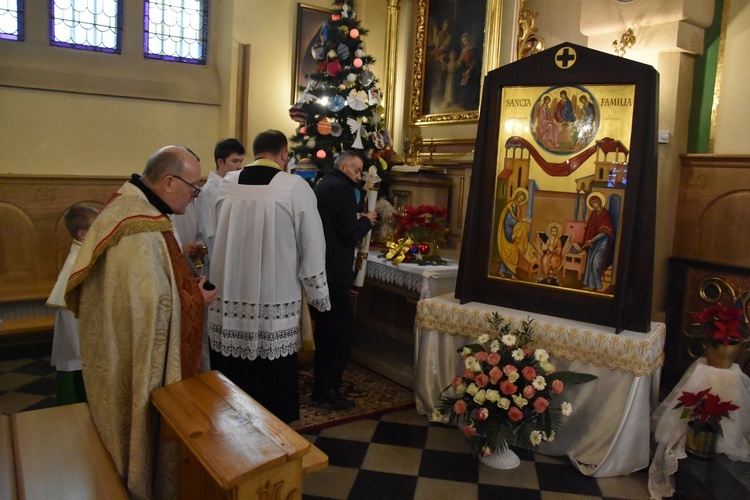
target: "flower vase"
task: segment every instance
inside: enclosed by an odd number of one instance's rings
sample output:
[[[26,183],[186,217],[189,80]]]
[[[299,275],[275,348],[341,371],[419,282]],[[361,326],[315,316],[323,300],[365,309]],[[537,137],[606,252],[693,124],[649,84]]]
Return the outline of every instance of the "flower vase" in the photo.
[[[719,344],[714,346],[710,341],[706,343],[705,352],[706,361],[709,366],[726,369],[731,367],[738,357],[742,347],[742,344],[728,344],[730,345]]]
[[[496,449],[493,453],[488,456],[481,456],[479,461],[488,466],[497,469],[514,469],[520,465],[520,459],[510,448],[506,447],[505,450]]]
[[[695,432],[692,425],[688,423],[686,436],[685,449],[688,454],[699,459],[708,460],[712,458],[715,454],[719,435],[718,432],[703,431]]]

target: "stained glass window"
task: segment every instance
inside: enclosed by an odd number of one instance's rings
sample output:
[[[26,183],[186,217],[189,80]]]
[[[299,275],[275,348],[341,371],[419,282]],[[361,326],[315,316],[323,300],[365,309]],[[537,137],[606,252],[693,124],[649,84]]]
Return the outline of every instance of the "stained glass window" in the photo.
[[[122,2],[118,0],[50,0],[49,4],[50,14],[50,44],[56,46],[113,53],[120,54],[122,25]]]
[[[196,64],[206,64],[208,0],[144,0],[144,57]]]
[[[0,39],[20,41],[24,40],[24,4],[23,0],[0,0]]]

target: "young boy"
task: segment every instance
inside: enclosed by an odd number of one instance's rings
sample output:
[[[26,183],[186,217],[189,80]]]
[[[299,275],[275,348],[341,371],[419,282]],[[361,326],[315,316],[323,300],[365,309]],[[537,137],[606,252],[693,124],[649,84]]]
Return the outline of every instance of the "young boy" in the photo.
[[[66,227],[73,239],[70,251],[46,304],[49,307],[57,309],[55,319],[51,363],[57,370],[56,397],[58,406],[86,401],[86,395],[83,381],[80,355],[78,322],[72,311],[68,310],[64,298],[67,282],[79,251],[82,242],[88,230],[98,214],[97,209],[84,205],[74,205],[67,210],[63,216]]]

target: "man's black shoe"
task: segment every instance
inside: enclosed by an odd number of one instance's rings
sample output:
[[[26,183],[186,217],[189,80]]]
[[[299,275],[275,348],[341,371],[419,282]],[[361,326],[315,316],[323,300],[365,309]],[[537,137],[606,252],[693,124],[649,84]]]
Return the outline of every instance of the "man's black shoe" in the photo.
[[[313,397],[313,403],[317,406],[337,411],[347,410],[355,407],[355,403],[352,401],[345,398],[337,391],[331,389],[326,391],[321,395]]]

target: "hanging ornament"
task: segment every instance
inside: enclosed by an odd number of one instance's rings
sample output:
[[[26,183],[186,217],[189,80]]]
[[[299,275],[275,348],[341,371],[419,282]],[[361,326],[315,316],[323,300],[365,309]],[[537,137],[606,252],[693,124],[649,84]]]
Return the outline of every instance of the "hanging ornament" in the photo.
[[[308,149],[312,149],[315,148],[316,144],[316,141],[313,139],[311,139],[306,142],[306,146]]]
[[[295,104],[290,108],[289,113],[292,120],[299,123],[304,124],[306,120],[306,113],[302,108],[301,104]]]
[[[355,90],[349,93],[347,100],[347,104],[353,109],[357,111],[365,110],[368,106],[367,99],[367,95],[365,91],[361,90]]]
[[[343,60],[347,60],[350,56],[350,52],[349,48],[345,44],[341,43],[337,46],[336,52],[339,58]]]
[[[383,149],[385,146],[385,140],[383,136],[380,132],[377,132],[372,135],[373,142],[378,149]]]
[[[330,49],[327,54],[328,58],[331,59],[335,59],[337,56],[337,51],[333,49]]]
[[[327,73],[332,77],[336,77],[341,73],[343,69],[339,61],[338,60],[334,60],[334,61],[329,62],[326,68]]]
[[[354,39],[358,38],[360,33],[359,34],[359,30],[355,28],[354,28],[349,31],[349,36]]]
[[[348,6],[346,2],[345,1],[341,7],[341,14],[344,18],[348,18],[350,14],[350,7]],[[355,14],[352,10],[351,14]]]
[[[349,127],[351,133],[355,135],[355,139],[351,147],[355,149],[364,149],[362,142],[362,135],[364,128],[362,124],[358,120],[351,118],[347,118],[347,124]]]
[[[343,25],[339,27],[339,31],[341,32],[343,36],[345,36],[349,33],[349,29],[347,26]]]
[[[331,121],[331,130],[330,134],[334,137],[340,137],[343,131],[343,128],[338,121]]]
[[[325,151],[321,149],[316,152],[316,157],[319,159],[325,159],[327,155]]]
[[[357,77],[357,75],[353,73],[349,73],[346,78],[347,81],[351,83],[353,83],[356,81]]]
[[[324,41],[324,37],[321,35],[318,40],[311,49],[311,53],[314,59],[318,61],[322,61],[325,56]]]
[[[303,135],[305,135],[307,133],[306,128],[305,126],[301,126],[299,129],[299,133]]]
[[[373,73],[368,69],[364,69],[358,76],[358,81],[365,87],[371,84],[374,79],[375,78]]]
[[[354,67],[358,68],[362,67],[363,63],[362,59],[358,58],[355,58],[352,63]]]
[[[308,158],[300,159],[294,171],[296,174],[309,181],[315,178],[317,174],[317,168],[315,164]]]
[[[364,57],[365,54],[363,50],[361,49],[356,49],[354,53],[355,57],[361,58]]]
[[[386,111],[384,107],[382,105],[378,105],[375,110],[376,113],[380,115],[384,115]]]
[[[378,125],[381,121],[381,115],[376,112],[372,115],[372,123],[376,125]]]
[[[329,118],[323,118],[318,124],[317,128],[319,133],[322,135],[326,135],[330,134],[331,130],[331,125],[328,119]]]
[[[336,113],[342,110],[346,105],[346,99],[340,95],[336,95],[330,98],[327,106],[330,111]]]
[[[337,13],[335,13],[331,15],[332,21],[340,21],[341,19],[341,15]]]
[[[376,87],[371,87],[368,91],[368,101],[371,106],[375,106],[379,104],[381,99],[380,90]]]

